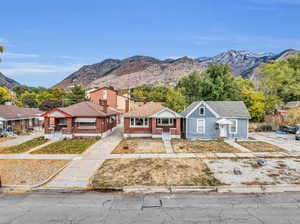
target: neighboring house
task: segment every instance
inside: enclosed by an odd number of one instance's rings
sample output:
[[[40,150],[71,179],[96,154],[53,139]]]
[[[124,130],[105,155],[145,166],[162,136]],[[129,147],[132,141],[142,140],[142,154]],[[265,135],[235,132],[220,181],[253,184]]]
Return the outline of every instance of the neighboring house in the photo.
[[[117,116],[118,112],[112,108],[107,105],[106,101],[102,101],[102,105],[95,104],[91,102],[83,102],[76,104],[63,108],[56,108],[51,110],[47,112],[42,115],[45,119],[44,124],[45,133],[45,137],[51,139],[69,138],[78,137],[104,137],[108,135],[114,131],[116,127],[117,123]]]
[[[129,112],[124,114],[124,137],[145,137],[160,138],[164,137],[169,138],[181,138],[181,115],[175,112],[168,108],[164,107],[161,103],[149,102],[135,107]]]
[[[95,104],[100,104],[100,101],[105,100],[107,101],[107,105],[110,107],[117,109],[117,93],[116,91],[109,88],[104,87],[94,90],[90,91],[88,94],[89,99]]]
[[[228,138],[248,138],[248,131],[250,115],[243,101],[199,101],[191,104],[182,114],[184,118],[183,121],[183,131],[187,139],[205,139]]]
[[[20,107],[13,105],[0,105],[0,133],[13,133],[19,131],[25,131],[34,129],[34,128],[39,126],[40,124],[39,118],[42,113],[41,111],[35,108],[28,108]]]
[[[286,109],[299,109],[300,111],[300,101],[292,101],[287,103],[286,103],[284,107]]]

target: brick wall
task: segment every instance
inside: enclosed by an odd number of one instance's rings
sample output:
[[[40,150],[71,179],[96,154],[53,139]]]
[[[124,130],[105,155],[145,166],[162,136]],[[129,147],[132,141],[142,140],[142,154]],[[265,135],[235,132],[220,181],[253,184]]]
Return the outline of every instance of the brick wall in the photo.
[[[152,133],[152,129],[151,118],[149,121],[149,127],[145,128],[131,128],[130,125],[130,118],[124,118],[124,133],[133,134],[150,134]]]
[[[99,104],[99,100],[102,99],[105,90],[107,94],[107,105],[116,109],[117,109],[117,93],[115,91],[107,89],[100,89],[90,93],[90,99],[93,103],[98,104]]]

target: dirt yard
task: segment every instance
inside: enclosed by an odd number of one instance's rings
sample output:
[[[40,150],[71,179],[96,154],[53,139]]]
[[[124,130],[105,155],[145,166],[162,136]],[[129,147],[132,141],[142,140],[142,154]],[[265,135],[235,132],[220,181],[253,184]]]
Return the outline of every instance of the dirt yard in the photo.
[[[195,140],[177,139],[173,139],[172,141],[172,145],[175,153],[239,153],[242,152],[238,149],[237,149],[222,141],[214,140]]]
[[[287,152],[287,151],[277,146],[270,144],[266,142],[260,141],[240,141],[237,143],[248,149],[254,152]]]
[[[267,164],[264,166],[260,166],[257,164],[255,159],[242,159],[240,160],[206,160],[205,162],[212,171],[215,177],[225,184],[234,185],[255,185],[278,184],[300,184],[300,159],[267,159]],[[234,175],[234,169],[237,169],[241,171],[240,175]]]
[[[60,169],[70,161],[68,160],[55,160],[33,159],[0,159],[0,172],[2,184],[7,185],[32,185],[37,184],[45,180]]]
[[[97,171],[92,180],[92,186],[95,188],[103,188],[129,186],[214,186],[222,184],[218,180],[213,177],[210,171],[204,163],[199,159],[194,158],[176,159],[150,158],[152,159],[112,159],[106,160],[102,166]]]
[[[163,142],[161,139],[143,138],[130,138],[128,139],[123,139],[117,147],[113,150],[112,154],[135,154],[154,153],[166,153]]]

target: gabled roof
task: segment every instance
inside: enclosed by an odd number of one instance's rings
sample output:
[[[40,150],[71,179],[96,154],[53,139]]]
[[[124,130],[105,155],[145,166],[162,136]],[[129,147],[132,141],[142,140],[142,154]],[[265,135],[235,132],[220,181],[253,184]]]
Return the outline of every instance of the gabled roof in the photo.
[[[117,91],[108,87],[103,87],[99,88],[92,90],[89,91],[89,94],[95,92],[96,92],[103,89],[115,92],[117,92]]]
[[[285,106],[287,108],[289,108],[300,107],[300,101],[289,101],[291,102],[287,102]]]
[[[148,103],[140,105],[141,106],[137,106],[133,108],[132,109],[132,110],[124,114],[124,117],[148,117],[158,112],[159,112],[164,109],[168,109],[168,108],[163,106],[162,103],[158,102],[148,102]]]
[[[243,101],[195,101],[197,102],[193,102],[190,106],[188,106],[182,114],[184,117],[188,117],[196,108],[202,104],[205,104],[215,113],[221,117],[231,118],[248,118],[250,119],[251,117]]]
[[[57,108],[50,111],[44,114],[43,116],[47,116],[50,112],[54,110],[58,110],[63,112],[74,117],[103,117],[111,115],[116,115],[118,112],[115,110],[109,107],[108,106],[107,111],[106,114],[103,110],[103,106],[98,105],[88,101],[85,101],[80,103],[74,104],[70,106],[62,108]]]
[[[42,113],[39,109],[33,108],[17,107],[19,106],[13,105],[0,105],[0,118],[7,119],[11,119],[9,120],[15,119],[28,118],[32,118],[39,117]]]

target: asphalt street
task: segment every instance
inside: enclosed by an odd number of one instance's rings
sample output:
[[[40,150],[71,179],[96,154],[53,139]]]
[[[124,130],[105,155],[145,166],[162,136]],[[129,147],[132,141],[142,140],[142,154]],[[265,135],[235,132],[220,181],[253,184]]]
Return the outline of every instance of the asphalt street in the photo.
[[[281,224],[300,224],[300,193],[257,194],[166,194],[144,195],[132,195],[90,192],[88,193],[37,193],[0,195],[0,224],[46,224],[50,223],[75,224],[103,223],[108,224],[159,223],[186,224],[203,223],[212,224],[216,223],[237,224],[249,223],[254,224],[260,223]]]

